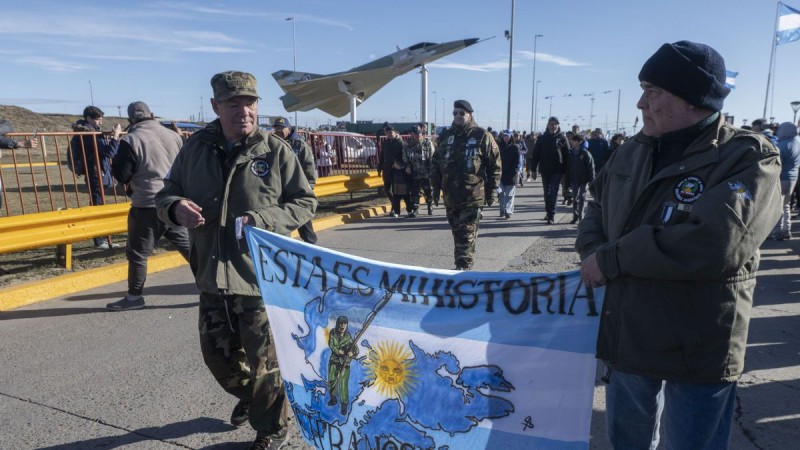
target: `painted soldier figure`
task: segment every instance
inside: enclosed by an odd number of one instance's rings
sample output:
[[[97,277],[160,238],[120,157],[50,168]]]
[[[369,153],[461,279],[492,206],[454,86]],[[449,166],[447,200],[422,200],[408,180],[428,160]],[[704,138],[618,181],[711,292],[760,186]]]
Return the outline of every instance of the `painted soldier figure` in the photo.
[[[358,355],[358,350],[354,344],[353,338],[347,330],[348,324],[348,318],[345,316],[339,316],[336,321],[336,326],[329,336],[328,345],[331,351],[328,369],[328,389],[329,397],[328,406],[336,406],[337,400],[340,404],[340,411],[343,415],[347,413],[347,408],[349,401],[349,391],[348,386],[350,371],[350,363],[354,356]]]

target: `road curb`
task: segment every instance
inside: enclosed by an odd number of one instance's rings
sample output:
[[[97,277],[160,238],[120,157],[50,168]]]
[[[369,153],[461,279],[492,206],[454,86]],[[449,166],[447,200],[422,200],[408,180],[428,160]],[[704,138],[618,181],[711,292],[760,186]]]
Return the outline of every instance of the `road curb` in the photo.
[[[0,290],[0,311],[5,311],[102,286],[126,280],[127,276],[127,261],[98,268],[90,269],[26,283]],[[367,219],[387,213],[391,208],[391,204],[385,204],[348,213],[320,218],[313,221],[315,231],[321,231],[345,224]],[[188,263],[175,251],[165,253],[148,258],[148,274],[154,273],[179,267]],[[298,237],[296,230],[291,236]]]

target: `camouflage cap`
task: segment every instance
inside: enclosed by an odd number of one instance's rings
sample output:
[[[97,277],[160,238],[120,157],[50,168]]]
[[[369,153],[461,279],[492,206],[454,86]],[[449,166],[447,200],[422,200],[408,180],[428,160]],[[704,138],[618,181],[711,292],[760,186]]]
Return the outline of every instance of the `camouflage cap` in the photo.
[[[238,71],[226,71],[213,76],[211,80],[211,84],[214,94],[214,99],[218,101],[226,101],[237,96],[247,96],[259,98],[256,90],[257,82],[255,77],[249,73]]]

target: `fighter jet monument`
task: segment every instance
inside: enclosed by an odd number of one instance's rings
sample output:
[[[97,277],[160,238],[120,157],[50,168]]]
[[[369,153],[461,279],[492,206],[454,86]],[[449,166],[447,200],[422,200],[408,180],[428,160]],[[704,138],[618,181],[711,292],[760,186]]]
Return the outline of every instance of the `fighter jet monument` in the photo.
[[[478,37],[438,44],[426,42],[416,44],[365,64],[346,71],[324,75],[283,70],[271,74],[285,93],[280,99],[288,112],[319,109],[335,117],[341,117],[350,112],[350,122],[356,122],[356,112],[358,104],[362,103],[393,79],[421,66],[422,82],[422,93],[421,98],[423,121],[427,120],[424,113],[427,109],[427,73],[426,64],[458,51],[479,42]]]

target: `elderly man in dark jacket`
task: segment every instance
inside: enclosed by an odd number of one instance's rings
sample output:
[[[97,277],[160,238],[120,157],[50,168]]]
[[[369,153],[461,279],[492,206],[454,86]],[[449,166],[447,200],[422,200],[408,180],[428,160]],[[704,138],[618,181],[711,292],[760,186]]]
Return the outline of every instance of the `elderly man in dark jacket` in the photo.
[[[560,130],[560,124],[558,118],[550,116],[545,132],[537,140],[530,158],[531,164],[531,171],[535,174],[537,170],[541,173],[544,192],[545,208],[546,212],[545,219],[548,224],[553,224],[559,188],[563,177],[566,173],[569,156],[569,145],[566,137]]]
[[[637,105],[642,112],[643,127],[640,133],[616,150],[591,185],[592,199],[580,224],[575,247],[580,254],[582,278],[588,287],[606,286],[597,345],[597,357],[607,364],[606,383],[607,429],[613,448],[656,448],[661,436],[668,448],[727,449],[736,398],[736,383],[743,370],[748,326],[759,259],[759,248],[780,214],[781,197],[777,182],[780,171],[778,152],[765,136],[729,126],[720,112],[729,90],[725,85],[726,72],[723,58],[710,46],[687,41],[663,45],[643,66],[638,76],[643,93]]]
[[[183,143],[181,136],[174,131],[163,126],[157,121],[146,103],[137,100],[128,106],[128,119],[131,125],[127,133],[120,141],[118,151],[112,162],[111,171],[117,181],[128,186],[127,193],[131,199],[131,206],[128,216],[128,238],[126,246],[126,255],[128,259],[128,292],[121,300],[107,304],[106,309],[114,311],[137,310],[145,307],[145,301],[142,295],[147,275],[147,262],[157,241],[163,236],[175,245],[182,256],[189,261],[189,241],[186,228],[182,226],[168,226],[157,218],[155,196],[164,185],[163,179],[170,169]]]

